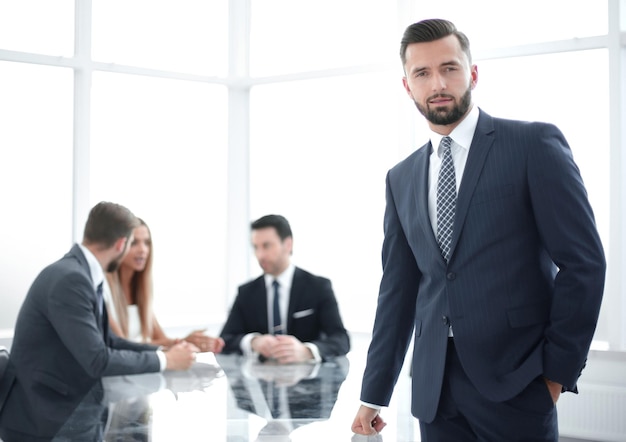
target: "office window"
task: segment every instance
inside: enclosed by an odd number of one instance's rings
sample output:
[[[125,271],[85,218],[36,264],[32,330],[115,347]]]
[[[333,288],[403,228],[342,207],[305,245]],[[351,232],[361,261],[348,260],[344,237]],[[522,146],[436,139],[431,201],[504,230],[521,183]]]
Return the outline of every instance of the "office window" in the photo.
[[[74,45],[74,0],[13,0],[0,1],[0,49],[67,57],[73,55]]]
[[[156,312],[166,325],[201,324],[221,320],[225,307],[225,274],[226,182],[226,89],[220,86],[194,82],[97,72],[93,77],[91,152],[91,205],[103,200],[124,204],[149,225],[154,239],[154,283]]]
[[[386,171],[396,161],[398,148],[398,98],[404,96],[400,77],[394,73],[357,75],[257,86],[251,92],[250,206],[252,219],[271,213],[283,214],[291,222],[294,236],[294,263],[314,273],[331,278],[348,329],[366,331],[371,330],[381,272],[380,254],[383,234],[384,193]],[[249,267],[259,274],[260,270],[256,261]]]
[[[522,2],[505,2],[497,0],[482,0],[478,3],[461,0],[448,0],[444,2],[432,2],[422,1],[415,7],[416,17],[413,21],[429,18],[442,18],[450,20],[469,37],[473,50],[482,49],[497,48],[587,37],[608,34],[607,1],[587,0],[529,0]]]
[[[96,61],[136,66],[147,68],[216,76],[225,76],[227,70],[228,0],[178,0],[174,2],[165,0],[93,0],[93,48],[92,57]]]
[[[0,119],[2,126],[0,133],[0,199],[2,215],[0,234],[0,329],[14,326],[20,306],[34,278],[45,266],[58,259],[70,249],[72,235],[72,71],[64,68],[5,62],[0,62]]]
[[[304,71],[312,71],[389,61],[395,61],[399,37],[396,31],[396,13],[394,3],[386,0],[320,0],[313,2],[286,0],[251,0],[250,72],[253,77],[280,75]]]

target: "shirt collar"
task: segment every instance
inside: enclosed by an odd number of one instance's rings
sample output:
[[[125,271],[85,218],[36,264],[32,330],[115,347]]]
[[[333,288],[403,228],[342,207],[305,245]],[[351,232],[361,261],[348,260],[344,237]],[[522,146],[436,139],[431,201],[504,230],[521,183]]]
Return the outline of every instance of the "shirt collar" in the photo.
[[[102,267],[96,258],[90,250],[82,244],[78,244],[85,257],[89,267],[92,280],[93,285],[94,283],[94,288],[96,288],[103,282],[104,278],[104,273]]]
[[[265,281],[267,287],[271,287],[273,281],[277,280],[281,287],[290,287],[293,279],[293,275],[295,270],[295,267],[291,262],[288,267],[280,274],[277,276],[266,274],[264,275]]]
[[[467,150],[469,150],[478,121],[479,113],[478,106],[474,105],[467,115],[459,124],[448,136],[453,139],[455,144]],[[443,137],[444,136],[433,131],[430,131],[430,138],[432,147],[435,152],[439,145]]]

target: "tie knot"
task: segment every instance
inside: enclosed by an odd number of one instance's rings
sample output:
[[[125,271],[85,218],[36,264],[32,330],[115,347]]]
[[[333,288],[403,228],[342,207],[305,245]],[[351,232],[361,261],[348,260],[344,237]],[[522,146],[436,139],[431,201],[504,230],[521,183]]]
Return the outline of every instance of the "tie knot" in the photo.
[[[446,136],[441,139],[440,146],[442,150],[443,151],[444,151],[451,148],[452,140],[451,138]]]
[[[103,292],[103,282],[100,282],[96,288],[96,294],[100,296]]]
[[[275,289],[277,289],[279,286],[279,284],[277,280],[273,280],[272,284]]]

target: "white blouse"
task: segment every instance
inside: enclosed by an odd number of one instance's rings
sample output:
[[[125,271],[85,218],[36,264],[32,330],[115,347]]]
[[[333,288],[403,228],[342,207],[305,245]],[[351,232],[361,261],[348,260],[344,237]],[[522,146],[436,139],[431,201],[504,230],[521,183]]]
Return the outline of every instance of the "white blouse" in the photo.
[[[138,309],[137,305],[129,305],[127,308],[128,322],[129,320],[128,329],[128,340],[138,342],[142,342],[141,330],[141,326]],[[107,311],[110,317],[119,324],[119,319],[116,312],[112,298],[112,293],[106,278],[105,277],[103,287],[103,295],[106,305],[108,306]]]

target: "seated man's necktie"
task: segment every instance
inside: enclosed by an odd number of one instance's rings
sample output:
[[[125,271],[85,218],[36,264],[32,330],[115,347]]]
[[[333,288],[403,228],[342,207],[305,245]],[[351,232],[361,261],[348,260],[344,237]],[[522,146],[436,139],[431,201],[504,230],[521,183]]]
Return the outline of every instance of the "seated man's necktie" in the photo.
[[[274,289],[273,308],[273,334],[276,335],[283,334],[283,330],[280,312],[279,303],[279,284],[277,280],[274,280],[272,284]]]

